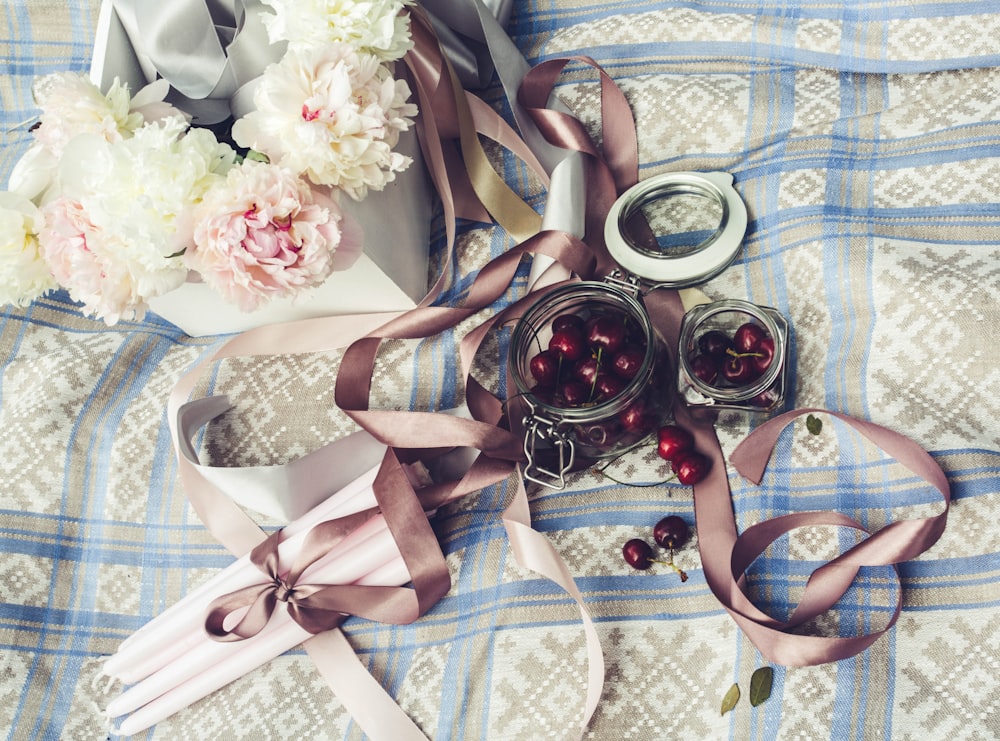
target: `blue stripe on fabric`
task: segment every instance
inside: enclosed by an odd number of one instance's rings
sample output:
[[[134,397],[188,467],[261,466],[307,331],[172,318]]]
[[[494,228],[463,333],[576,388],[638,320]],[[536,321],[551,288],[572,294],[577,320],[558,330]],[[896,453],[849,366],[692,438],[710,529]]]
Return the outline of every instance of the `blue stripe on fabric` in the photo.
[[[502,623],[493,619],[487,622],[480,620],[484,616],[500,615],[508,608],[531,612],[541,608],[572,604],[572,599],[549,580],[528,578],[514,585],[504,585],[502,599],[492,599],[496,590],[490,589],[475,595],[478,599],[469,602],[470,610],[461,609],[466,601],[453,596],[443,598],[420,621],[430,626],[438,625],[455,626],[454,633],[411,643],[415,647],[437,646],[469,641],[488,634],[521,629],[554,625],[575,625],[580,623],[579,615],[567,610],[567,619],[553,620],[551,615],[535,620],[522,620]],[[702,579],[695,591],[686,582],[684,590],[667,597],[655,592],[655,585],[647,587],[649,592],[638,595],[620,590],[614,595],[590,595],[588,602],[611,602],[629,599],[634,602],[662,603],[667,608],[671,602],[687,605],[693,597],[701,598],[711,594]],[[591,614],[595,622],[614,623],[624,621],[684,621],[720,616],[724,611],[720,605],[717,609],[689,611],[673,611],[665,609],[646,614],[616,615]],[[378,631],[400,629],[353,616],[344,626],[349,634],[369,637]],[[673,573],[661,576],[647,574],[618,578],[678,583]],[[582,589],[586,598],[590,590]],[[450,654],[460,654],[457,649]]]
[[[797,21],[810,20],[844,20],[852,17],[862,22],[873,23],[874,19],[868,18],[857,11],[856,5],[831,3],[824,0],[797,0],[791,12],[784,3],[766,4],[750,0],[738,1],[722,0],[716,1],[671,2],[671,7],[690,9],[706,14],[750,15],[762,19],[781,16]],[[532,1],[527,9],[514,13],[508,31],[514,37],[549,32],[559,28],[601,19],[622,10],[621,3],[614,2],[562,9]],[[881,11],[878,21],[907,20],[922,18],[957,17],[973,14],[988,14],[997,10],[991,0],[976,0],[968,2],[951,2],[904,4],[890,8],[874,5]],[[661,0],[647,0],[643,2],[629,2],[628,11],[631,15],[663,10]]]
[[[30,93],[32,77],[43,72],[61,69],[85,69],[89,64],[92,43],[89,38],[90,18],[86,8],[71,8],[71,25],[74,37],[70,44],[48,44],[54,48],[58,48],[63,58],[61,62],[33,61],[38,59],[34,52],[39,46],[22,47],[22,41],[12,40],[17,58],[34,60],[21,67],[6,59],[6,69],[14,80],[14,99],[21,102],[12,110],[8,105],[3,116],[5,129],[21,124],[26,119],[34,115],[35,109]],[[46,683],[46,691],[40,695],[41,709],[33,723],[23,718],[24,706],[23,700],[39,668],[40,655],[36,653],[33,658],[13,720],[12,728],[21,727],[23,723],[30,723],[33,737],[44,739],[57,739],[61,734],[64,720],[67,716],[72,698],[70,691],[64,688],[75,686],[75,682],[65,682],[61,691],[52,683]],[[6,5],[10,27],[25,29],[24,40],[32,40],[31,17],[25,5]],[[27,146],[29,138],[25,132],[19,130],[12,137],[5,137],[5,143],[19,148],[17,155]],[[47,617],[41,620],[42,627],[38,632],[38,647],[44,645],[49,623]],[[69,676],[79,676],[80,662],[67,662],[66,671]],[[43,615],[52,615],[51,593]],[[53,562],[53,579],[58,572],[59,561]],[[57,539],[63,535],[62,525],[57,530]]]
[[[54,584],[60,579],[60,571],[64,568],[64,564],[68,559],[75,574],[79,562],[65,558],[72,537],[66,535],[67,520],[60,519],[54,533],[53,553],[50,578]],[[87,416],[95,402],[96,392],[104,386],[108,374],[107,365],[94,386],[94,392],[83,404],[79,415],[72,425],[67,446],[67,459],[65,465],[69,465],[68,459],[77,444],[75,441],[81,429],[81,420]],[[45,645],[48,637],[54,630],[52,626],[59,625],[57,618],[58,612],[54,606],[55,590],[50,590],[38,633],[38,646]],[[54,683],[48,683],[44,691],[40,695],[40,714],[45,715],[47,710],[53,717],[66,718],[65,710],[51,705],[58,705],[57,698],[52,695],[59,687]],[[68,479],[64,479],[60,508],[64,512],[68,510],[67,503],[70,497]],[[34,675],[38,670],[42,655],[35,653],[29,674]],[[85,480],[90,481],[90,457],[84,465]],[[64,636],[60,643],[60,650],[54,655],[62,656],[67,648]],[[82,509],[86,509],[87,492],[81,496]],[[36,721],[35,732],[40,734],[41,717]],[[60,673],[58,666],[53,669],[53,673]],[[118,352],[113,357],[118,358]]]
[[[487,617],[486,624],[492,629],[497,619],[496,614],[480,610],[482,602],[494,602],[495,598],[480,599],[479,590],[483,588],[485,572],[484,564],[488,549],[488,539],[484,537],[466,543],[461,567],[454,585],[457,594],[451,598],[446,598],[454,607],[454,614],[476,616],[477,612]],[[460,736],[464,734],[465,724],[465,697],[469,688],[468,683],[459,681],[468,662],[464,660],[464,647],[461,640],[467,636],[456,635],[455,643],[449,652],[444,672],[445,679],[441,705],[438,710],[439,723],[446,728],[456,728]],[[482,491],[481,507],[489,507],[490,497],[499,506],[497,500],[503,497],[502,486],[494,485]],[[497,584],[487,589],[487,595],[500,594],[503,586]],[[429,617],[438,610],[436,605],[424,618]],[[478,624],[478,620],[471,620],[470,624]],[[497,522],[496,528],[503,527]]]
[[[99,539],[88,539],[87,543],[72,545],[58,542],[58,535],[41,537],[35,530],[5,529],[0,537],[0,549],[5,553],[25,555],[52,560],[64,559],[84,563],[142,567],[152,558],[158,564],[183,561],[185,567],[204,569],[221,569],[230,565],[234,557],[220,546],[215,547],[193,544],[186,546],[178,544],[176,540],[167,541],[165,545],[150,552],[137,542]],[[150,528],[180,536],[186,528],[180,526],[160,529],[150,524]],[[61,518],[67,523],[75,522],[70,518]],[[87,526],[85,520],[80,530],[85,530]],[[92,550],[97,546],[102,550]]]
[[[913,560],[904,562],[898,565],[901,576],[907,580],[928,580],[925,582],[916,582],[913,587],[932,589],[937,586],[985,585],[997,582],[996,574],[1000,571],[1000,552],[966,557],[953,557],[930,560]],[[953,577],[950,580],[942,577]],[[997,597],[1000,599],[1000,590]]]
[[[532,64],[579,55],[593,57],[612,76],[620,79],[624,75],[616,74],[619,69],[631,69],[636,67],[636,62],[630,61],[641,59],[645,68],[663,66],[690,64],[692,60],[728,61],[734,65],[749,65],[766,67],[772,72],[779,68],[800,69],[813,68],[836,69],[849,74],[920,74],[951,70],[982,69],[1000,66],[1000,54],[943,59],[911,60],[890,60],[861,57],[843,52],[836,54],[799,48],[793,49],[775,44],[765,44],[727,40],[716,42],[674,40],[669,42],[634,43],[628,46],[628,60],[616,61],[615,52],[621,48],[617,46],[585,46],[548,53],[544,52],[529,60]]]

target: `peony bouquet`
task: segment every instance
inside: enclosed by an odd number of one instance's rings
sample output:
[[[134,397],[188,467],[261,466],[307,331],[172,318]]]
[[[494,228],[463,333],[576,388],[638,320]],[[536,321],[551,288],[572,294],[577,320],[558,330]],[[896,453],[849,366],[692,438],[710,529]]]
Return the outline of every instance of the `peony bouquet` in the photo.
[[[37,81],[32,92],[41,111],[30,148],[11,174],[8,192],[0,193],[0,302],[24,305],[60,285],[91,314],[111,323],[144,315],[148,301],[193,280],[202,282],[243,311],[254,311],[275,298],[294,298],[323,283],[333,271],[349,268],[362,252],[361,229],[341,208],[342,197],[359,201],[390,183],[411,161],[394,149],[417,112],[405,80],[395,79],[392,65],[412,47],[405,0],[267,0],[262,20],[271,43],[284,45],[285,54],[254,82],[253,109],[231,124],[231,139],[191,124],[191,117],[166,101],[170,86],[161,79],[134,93],[116,80],[105,94],[83,74],[54,73]]]

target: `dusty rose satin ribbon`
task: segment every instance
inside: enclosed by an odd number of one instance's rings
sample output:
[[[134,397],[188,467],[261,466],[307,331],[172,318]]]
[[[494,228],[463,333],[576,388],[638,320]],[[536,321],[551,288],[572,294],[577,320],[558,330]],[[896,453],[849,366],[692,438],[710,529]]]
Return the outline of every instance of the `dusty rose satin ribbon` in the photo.
[[[226,642],[241,640],[255,636],[266,626],[279,602],[284,602],[293,620],[307,631],[313,634],[338,627],[346,617],[346,613],[317,609],[312,603],[312,598],[324,588],[331,589],[331,585],[300,584],[299,579],[305,569],[325,554],[351,530],[345,528],[349,519],[358,527],[374,512],[367,511],[358,516],[328,521],[314,527],[307,537],[310,542],[303,545],[303,552],[286,575],[279,569],[278,546],[282,538],[282,531],[276,531],[249,553],[250,560],[266,577],[265,581],[220,596],[209,603],[205,625],[206,630],[213,639]]]
[[[434,333],[434,326],[451,326],[477,308],[485,307],[505,290],[521,256],[506,257],[480,281],[461,310],[430,307],[446,280],[444,274],[421,303],[419,321],[398,314],[328,318],[260,328],[236,337],[181,378],[171,395],[168,411],[173,437],[177,439],[177,414],[201,376],[216,362],[231,357],[322,351],[343,347],[360,337],[370,336],[356,344],[359,360],[346,362],[341,371],[348,376],[355,361],[369,372],[363,388],[369,387],[373,358],[380,338],[389,334],[373,330],[393,320],[401,320],[400,327],[423,337]],[[443,446],[466,445],[485,451],[461,480],[436,486],[433,501],[428,491],[424,502],[441,503],[500,481],[511,474],[513,461],[520,456],[520,441],[495,425],[499,418],[499,404],[489,410],[490,421],[445,419],[431,414],[368,411],[366,398],[358,404],[360,424],[391,446],[424,447],[430,438]],[[325,679],[366,733],[379,738],[423,738],[419,731],[373,677],[363,668],[339,630],[322,632],[304,644]],[[197,467],[181,455],[177,461],[184,488],[197,513],[214,535],[235,553],[248,553],[265,535],[245,513],[198,473]],[[430,74],[418,87],[427,126],[422,135],[434,181],[440,189],[448,224],[448,249],[453,248],[456,181],[448,176],[456,170],[443,149],[444,133],[434,131],[438,112],[426,96],[442,87]],[[575,264],[581,242],[562,234],[545,234],[533,239],[541,250]],[[592,625],[587,635],[592,655],[590,683],[591,702],[584,723],[595,707],[604,670]],[[478,127],[487,117],[480,106],[473,118]],[[559,580],[558,568],[539,565]],[[310,454],[321,457],[330,453],[322,448]],[[506,130],[500,125],[492,127],[503,138]],[[435,69],[435,63],[425,64],[425,69]],[[469,404],[482,410],[487,404]],[[578,592],[577,598],[589,626]]]
[[[904,437],[873,424],[836,414],[941,490],[946,504],[945,512],[931,519],[891,524],[814,573],[799,605],[788,621],[782,624],[753,607],[741,589],[742,573],[770,542],[789,530],[811,524],[835,524],[864,530],[860,524],[838,513],[801,513],[768,520],[737,537],[724,458],[712,424],[693,420],[679,399],[675,410],[678,421],[694,430],[699,446],[715,462],[708,478],[694,489],[699,540],[707,581],[719,600],[768,659],[790,665],[814,664],[846,658],[865,649],[895,623],[902,605],[899,599],[888,626],[872,634],[858,637],[832,638],[792,635],[787,630],[827,610],[846,592],[861,565],[890,565],[914,556],[934,544],[944,526],[949,498],[947,482],[941,470],[921,448]],[[609,133],[635,130],[623,124],[622,102],[612,89],[614,83],[601,73],[605,141],[604,152],[597,150],[575,119],[540,107],[567,61],[553,60],[531,70],[519,97],[550,141],[585,153],[598,188],[588,188],[588,243],[600,250],[594,239],[615,193],[629,184],[620,174],[631,169],[632,162],[621,150],[635,151],[629,137],[607,138]],[[748,476],[758,482],[777,434],[795,416],[810,411],[805,409],[779,418],[758,429],[734,454],[733,463],[749,472]],[[660,290],[646,296],[646,306],[673,353],[683,309],[677,292]]]
[[[824,412],[843,420],[941,492],[946,509],[936,517],[892,523],[813,573],[799,604],[788,621],[778,621],[754,606],[743,590],[743,573],[772,541],[793,529],[810,525],[836,525],[868,532],[855,520],[835,512],[804,512],[770,519],[737,533],[725,460],[711,420],[692,417],[680,398],[673,407],[676,421],[693,432],[698,449],[713,460],[708,476],[694,488],[699,547],[707,583],[720,602],[767,660],[789,666],[813,665],[848,658],[868,647],[895,624],[902,604],[898,592],[894,612],[885,628],[866,635],[853,637],[806,636],[790,633],[791,629],[831,608],[850,586],[860,566],[891,565],[907,560],[929,548],[938,538],[945,525],[950,494],[946,476],[929,455],[913,441],[886,428],[836,412],[813,409],[796,410],[774,418],[761,425],[738,446],[729,461],[747,479],[759,484],[779,433],[799,415]],[[672,349],[677,347],[679,323],[684,311],[676,292],[657,290],[646,296],[647,310]]]
[[[603,235],[606,216],[618,195],[638,181],[638,150],[636,125],[630,106],[620,89],[595,60],[584,55],[562,59],[548,60],[531,69],[525,77],[519,92],[519,101],[548,141],[559,147],[579,152],[584,156],[587,207],[585,240],[597,255],[597,277],[602,277],[618,267],[604,248]],[[581,62],[595,68],[599,74],[601,91],[603,147],[598,148],[581,122],[572,115],[548,108],[546,104],[559,76],[571,61]]]
[[[506,256],[487,279],[480,280],[462,309],[431,307],[448,278],[444,272],[421,302],[418,312],[402,312],[377,315],[331,317],[257,328],[236,337],[179,379],[168,405],[168,417],[174,439],[178,440],[176,415],[202,376],[214,364],[227,358],[323,351],[342,348],[358,341],[352,352],[360,358],[353,376],[368,376],[360,387],[367,398],[373,359],[381,337],[424,337],[450,327],[496,300],[510,283],[520,258],[520,254]],[[416,14],[414,28],[416,46],[407,60],[418,72],[422,129],[421,140],[426,146],[426,160],[444,204],[448,237],[446,264],[450,264],[459,205],[473,190],[456,181],[456,170],[444,152],[449,132],[457,132],[458,122],[448,117],[455,106],[450,77],[440,73],[448,65],[439,48],[433,46],[426,21]],[[237,554],[247,553],[264,537],[251,518],[207,481],[181,455],[178,468],[186,492],[199,517],[220,541]],[[426,442],[424,435],[445,428],[440,438],[510,458],[518,443],[501,439],[487,426],[474,420],[442,420],[440,415],[423,414],[419,420],[407,412],[371,412],[370,425],[384,419],[382,426],[389,434],[384,442],[408,448],[416,438]],[[540,238],[551,255],[574,262],[570,254],[578,244],[559,235]],[[518,147],[508,127],[497,124],[485,127],[506,146]],[[318,459],[329,454],[324,448],[310,454]],[[342,372],[348,376],[355,361],[348,360]],[[381,326],[397,329],[396,334],[375,331]],[[450,109],[439,100],[452,101]]]
[[[733,539],[734,527],[713,528],[714,517],[707,513],[730,506],[728,484],[724,491],[714,483],[695,487],[696,515],[699,520],[699,536],[706,577],[715,593],[764,656],[773,662],[793,666],[811,665],[848,658],[864,650],[895,624],[902,606],[897,572],[897,596],[894,612],[884,628],[861,636],[831,637],[789,634],[788,630],[828,610],[845,593],[861,566],[892,566],[915,557],[933,545],[945,528],[950,501],[950,490],[945,474],[926,451],[905,436],[873,423],[828,410],[800,409],[773,418],[751,433],[732,454],[731,463],[744,477],[759,484],[771,452],[781,431],[796,418],[807,413],[825,413],[842,420],[940,492],[945,505],[941,513],[931,517],[897,521],[887,525],[812,573],[798,605],[787,622],[777,621],[754,607],[741,589],[742,574],[773,540],[796,528],[814,525],[837,525],[868,532],[858,521],[836,512],[802,512],[774,518],[750,527]]]
[[[411,10],[411,32],[415,46],[406,58],[421,104],[421,110],[434,112],[426,124],[434,128],[421,143],[436,148],[429,158],[432,162],[445,161],[446,169],[434,173],[439,192],[452,192],[457,214],[488,223],[491,215],[516,241],[522,241],[539,231],[541,219],[511,188],[493,168],[478,138],[483,135],[499,143],[524,161],[545,183],[549,176],[533,153],[507,123],[480,99],[463,89],[453,67],[442,53],[429,21],[417,7]]]
[[[274,533],[250,552],[250,560],[268,577],[264,582],[218,597],[209,607],[205,629],[217,640],[241,640],[257,634],[268,622],[279,601],[285,602],[291,618],[308,632],[315,634],[338,627],[348,615],[356,615],[367,619],[396,624],[412,623],[443,596],[450,587],[450,576],[436,537],[420,503],[394,452],[388,450],[372,485],[379,508],[325,522],[314,527],[305,538],[301,552],[287,573],[283,573],[277,555],[282,532]],[[369,518],[378,514],[383,515],[410,573],[413,588],[342,585],[303,584],[298,581],[307,568],[322,557],[342,539]],[[227,617],[244,612],[233,627],[226,627]]]

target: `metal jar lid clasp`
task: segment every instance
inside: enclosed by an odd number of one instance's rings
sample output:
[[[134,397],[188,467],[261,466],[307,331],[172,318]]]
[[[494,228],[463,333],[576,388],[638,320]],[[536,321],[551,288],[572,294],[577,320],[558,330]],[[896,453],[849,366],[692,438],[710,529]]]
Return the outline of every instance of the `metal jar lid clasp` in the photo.
[[[523,474],[525,479],[549,488],[562,490],[566,484],[566,476],[575,464],[575,447],[572,440],[551,421],[534,415],[527,415],[523,421],[525,431],[524,438],[524,451],[527,461]],[[540,442],[550,445],[549,450],[555,452],[554,460],[555,464],[551,469],[540,464],[540,451],[536,444]]]

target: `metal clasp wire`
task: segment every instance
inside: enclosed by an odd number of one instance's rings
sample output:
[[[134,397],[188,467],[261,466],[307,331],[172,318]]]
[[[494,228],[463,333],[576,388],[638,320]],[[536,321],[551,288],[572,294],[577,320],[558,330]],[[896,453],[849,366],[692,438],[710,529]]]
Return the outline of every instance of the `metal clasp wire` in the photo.
[[[615,269],[605,277],[604,282],[618,289],[634,298],[639,298],[641,286],[641,281],[639,277],[633,274],[617,269]]]
[[[523,421],[525,428],[524,450],[527,462],[523,476],[528,480],[549,488],[560,490],[566,486],[566,475],[575,463],[575,447],[572,441],[566,437],[565,433],[558,431],[552,422],[528,416]],[[558,453],[558,469],[554,471],[539,465],[536,460],[536,442],[539,440],[549,441]]]

